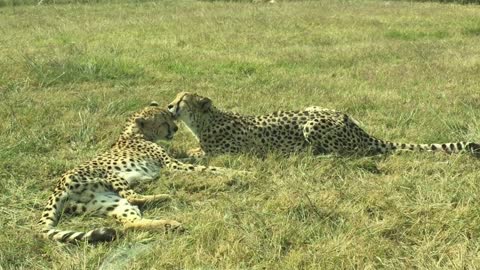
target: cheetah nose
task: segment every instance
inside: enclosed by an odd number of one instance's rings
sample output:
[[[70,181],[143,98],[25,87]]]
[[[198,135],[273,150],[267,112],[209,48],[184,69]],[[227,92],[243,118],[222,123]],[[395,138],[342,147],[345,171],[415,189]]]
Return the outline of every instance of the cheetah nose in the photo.
[[[167,108],[170,110],[173,109],[174,105],[170,104],[169,104]]]
[[[178,127],[176,125],[174,128],[173,126],[173,131],[176,132],[178,131]]]

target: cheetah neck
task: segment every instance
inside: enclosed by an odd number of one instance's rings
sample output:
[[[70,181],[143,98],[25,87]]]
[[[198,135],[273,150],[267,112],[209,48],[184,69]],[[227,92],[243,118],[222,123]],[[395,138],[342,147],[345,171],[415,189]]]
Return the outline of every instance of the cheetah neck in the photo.
[[[210,130],[210,129],[218,124],[231,122],[230,120],[238,118],[237,114],[226,111],[220,110],[212,106],[207,113],[196,114],[194,113],[189,116],[182,119],[188,129],[196,138],[200,140],[202,136]]]
[[[191,117],[188,117],[184,119],[182,119],[185,124],[185,125],[190,132],[198,139],[200,134],[204,131],[205,123],[209,122],[210,117],[209,113],[205,113],[207,114],[202,114],[200,118],[199,116],[193,114]]]
[[[209,111],[202,113],[191,113],[186,117],[182,117],[181,119],[184,123],[188,130],[198,139],[205,131],[212,122],[213,121],[215,121],[215,116],[222,112],[219,111],[219,110],[212,106],[209,110]]]
[[[136,124],[134,120],[130,121],[128,121],[127,125],[126,125],[121,134],[115,145],[122,145],[126,142],[143,140],[141,141],[144,141],[148,139],[143,135],[145,134],[141,133]]]

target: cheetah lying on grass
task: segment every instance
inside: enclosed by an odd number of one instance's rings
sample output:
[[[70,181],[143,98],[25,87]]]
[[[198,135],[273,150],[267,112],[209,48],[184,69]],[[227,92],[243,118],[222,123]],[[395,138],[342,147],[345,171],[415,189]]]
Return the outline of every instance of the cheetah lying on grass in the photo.
[[[110,216],[123,224],[126,229],[131,228],[158,230],[182,230],[182,225],[174,220],[161,219],[155,220],[143,218],[137,205],[149,202],[166,200],[170,198],[167,194],[149,195],[140,195],[130,188],[132,182],[146,181],[155,179],[159,174],[161,169],[165,167],[172,170],[183,171],[201,171],[218,172],[224,170],[221,168],[184,164],[168,156],[165,150],[154,142],[160,139],[171,139],[178,128],[173,121],[171,113],[152,102],[149,106],[134,114],[128,121],[120,137],[110,150],[98,156],[92,160],[65,173],[58,182],[53,193],[50,197],[39,222],[42,227],[41,231],[44,237],[63,242],[88,241],[89,242],[110,241],[116,238],[116,230],[109,228],[94,229],[87,232],[81,232],[65,230],[55,228],[63,211],[78,214],[89,213]]]
[[[173,102],[168,105],[168,109],[178,119],[184,122],[199,141],[201,147],[190,152],[190,156],[199,157],[205,154],[209,155],[229,153],[240,153],[251,152],[263,154],[272,151],[278,151],[286,154],[307,149],[309,146],[316,153],[375,155],[401,150],[434,151],[443,151],[449,153],[454,153],[464,150],[478,156],[480,152],[480,145],[472,142],[461,142],[438,144],[411,144],[395,143],[377,139],[365,132],[346,114],[332,110],[324,109],[317,107],[311,107],[298,111],[282,111],[260,116],[247,116],[219,110],[214,106],[209,98],[190,93],[179,93]]]

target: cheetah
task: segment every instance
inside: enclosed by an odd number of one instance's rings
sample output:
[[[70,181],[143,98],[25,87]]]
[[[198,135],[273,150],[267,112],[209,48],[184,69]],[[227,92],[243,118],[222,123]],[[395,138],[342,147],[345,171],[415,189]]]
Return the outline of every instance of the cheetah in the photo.
[[[189,151],[189,156],[198,157],[230,153],[244,153],[248,152],[262,155],[271,151],[275,151],[285,154],[312,149],[313,154],[366,155],[372,155],[389,153],[399,150],[422,151],[441,151],[449,153],[455,153],[465,150],[477,156],[480,152],[480,145],[472,142],[461,142],[437,144],[414,144],[394,143],[378,139],[368,134],[353,120],[348,115],[337,111],[313,106],[297,111],[281,111],[259,116],[242,115],[217,109],[209,98],[187,92],[183,92],[178,94],[173,102],[168,105],[168,110],[173,113],[175,118],[183,122],[199,141],[200,148]]]
[[[155,220],[143,218],[138,206],[145,203],[165,201],[170,198],[168,194],[146,195],[137,194],[131,187],[132,183],[152,180],[156,178],[163,167],[176,171],[194,171],[221,172],[223,168],[186,164],[170,157],[162,147],[154,142],[158,140],[170,140],[178,129],[173,120],[172,114],[165,109],[160,107],[157,102],[152,102],[149,106],[134,114],[128,120],[119,138],[108,151],[62,175],[48,201],[40,219],[41,233],[44,237],[62,242],[75,242],[79,241],[94,242],[104,242],[114,240],[117,236],[116,230],[111,228],[99,228],[84,232],[56,229],[62,212],[77,214],[92,214],[112,217],[122,224],[125,229],[139,229],[169,231],[183,231],[182,224],[174,220],[162,219]]]

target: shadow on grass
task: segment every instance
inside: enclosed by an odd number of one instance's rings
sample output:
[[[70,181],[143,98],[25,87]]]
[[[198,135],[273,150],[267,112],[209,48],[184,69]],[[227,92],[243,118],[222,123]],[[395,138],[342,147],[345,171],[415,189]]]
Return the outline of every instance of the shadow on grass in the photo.
[[[480,36],[480,26],[476,27],[473,27],[467,28],[464,30],[464,34],[470,36]]]
[[[136,257],[146,254],[152,249],[153,243],[146,244],[136,243],[128,244],[111,250],[107,255],[98,269],[102,270],[119,269],[129,269],[129,265],[134,261]]]

